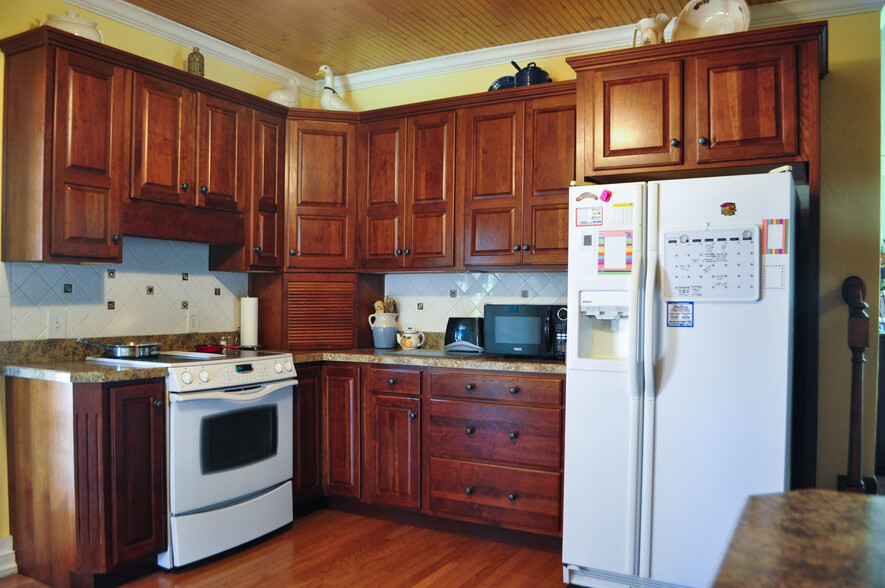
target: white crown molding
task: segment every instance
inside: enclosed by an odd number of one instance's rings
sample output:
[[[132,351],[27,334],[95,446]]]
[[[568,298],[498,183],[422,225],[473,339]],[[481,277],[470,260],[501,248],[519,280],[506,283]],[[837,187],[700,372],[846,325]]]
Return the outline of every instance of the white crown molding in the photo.
[[[513,60],[521,63],[548,57],[594,52],[630,46],[632,42],[633,24],[597,30],[460,53],[335,77],[336,86],[343,91],[350,91],[437,75],[505,64]],[[65,0],[71,4],[187,47],[198,46],[203,53],[282,84],[294,77],[298,80],[302,92],[312,96],[321,95],[324,82],[298,73],[229,44],[120,0]],[[751,7],[751,27],[757,28],[881,10],[885,0],[784,0]]]

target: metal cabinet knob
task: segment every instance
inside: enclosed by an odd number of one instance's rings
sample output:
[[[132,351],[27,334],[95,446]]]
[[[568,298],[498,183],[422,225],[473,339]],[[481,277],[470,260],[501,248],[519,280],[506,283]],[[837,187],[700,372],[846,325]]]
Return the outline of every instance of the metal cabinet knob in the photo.
[[[397,380],[394,378],[389,378],[388,381],[387,381],[390,386],[395,385]]]
[[[290,249],[289,252],[290,255],[293,256],[297,255],[297,251],[294,249]]]
[[[402,249],[396,249],[395,251],[395,255],[397,256],[402,255],[403,252]]]
[[[520,434],[516,431],[511,431],[508,435],[508,436],[511,440],[515,440],[519,435]]]
[[[411,250],[407,248],[407,249],[404,250],[404,254],[406,255],[410,255],[411,254]]]
[[[528,251],[530,250],[530,246],[527,244],[523,244],[522,246],[522,250],[524,251]]]
[[[209,191],[207,186],[201,186],[199,189],[200,193],[204,195],[206,195],[208,192]]]
[[[518,245],[514,245],[513,248],[514,251],[518,251],[520,250],[520,246]]]
[[[514,386],[509,388],[509,393],[514,394],[518,393],[519,389],[519,388]]]
[[[698,139],[698,143],[704,146],[709,146],[711,141],[707,138],[702,136]]]
[[[257,253],[261,253],[262,250],[260,246],[255,246],[253,249],[253,251]]]
[[[182,191],[186,192],[188,191],[190,186],[189,185],[188,183],[182,183],[181,185],[180,183],[180,188]]]
[[[475,386],[472,384],[467,384],[466,383],[465,388],[467,391],[471,391],[475,389]]]
[[[519,495],[515,492],[512,492],[507,495],[508,500],[511,501],[511,502],[516,500],[518,496]]]
[[[111,236],[111,239],[112,243],[117,244],[121,241],[121,237],[119,234],[115,234]]]
[[[410,412],[409,414],[409,418],[412,419],[418,418],[417,417],[417,413],[415,412]]]
[[[161,400],[154,400],[153,402],[153,406],[159,408],[163,407],[164,406],[164,402]]]
[[[678,139],[674,138],[670,140],[669,144],[673,147],[677,147],[680,145],[680,141]]]
[[[466,493],[464,494],[470,495],[474,492],[474,488],[471,486],[467,486],[464,491]]]
[[[471,426],[469,426],[465,429],[465,433],[468,435],[472,435],[475,431],[475,427]]]

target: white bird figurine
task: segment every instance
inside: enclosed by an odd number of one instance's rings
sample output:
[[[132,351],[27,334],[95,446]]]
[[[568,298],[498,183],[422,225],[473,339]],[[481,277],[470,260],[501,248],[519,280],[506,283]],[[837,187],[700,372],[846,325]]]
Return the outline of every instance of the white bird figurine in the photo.
[[[324,77],[325,82],[323,91],[320,98],[320,104],[322,109],[340,111],[354,111],[354,108],[342,99],[335,90],[333,84],[333,71],[326,65],[321,65],[319,70],[315,75]]]
[[[267,99],[290,108],[297,108],[300,104],[300,85],[297,79],[292,78],[281,88],[271,90],[267,96]]]

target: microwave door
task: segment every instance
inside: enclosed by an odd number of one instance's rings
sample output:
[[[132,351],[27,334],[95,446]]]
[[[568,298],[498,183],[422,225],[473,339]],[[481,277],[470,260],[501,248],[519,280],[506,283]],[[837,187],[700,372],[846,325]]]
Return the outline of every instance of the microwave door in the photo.
[[[543,322],[543,335],[542,340],[545,347],[543,357],[553,357],[553,335],[552,322],[553,318],[552,313],[552,309],[548,306]]]

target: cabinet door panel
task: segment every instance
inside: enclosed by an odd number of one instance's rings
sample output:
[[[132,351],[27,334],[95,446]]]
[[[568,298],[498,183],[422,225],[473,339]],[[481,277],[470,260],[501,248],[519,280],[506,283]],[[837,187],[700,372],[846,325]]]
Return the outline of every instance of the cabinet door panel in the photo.
[[[108,390],[111,412],[110,438],[111,458],[111,499],[112,503],[111,542],[112,562],[116,564],[163,551],[166,544],[165,423],[165,385],[158,383],[113,387]]]
[[[418,508],[420,504],[420,403],[419,398],[370,393],[367,400],[366,428],[366,458],[368,462],[363,465],[368,477],[367,484],[368,499],[372,503],[403,507]]]
[[[132,199],[184,205],[192,201],[195,190],[195,96],[193,92],[175,84],[136,74],[134,85],[132,160],[133,172]]]
[[[592,72],[593,84],[593,168],[600,169],[623,167],[678,164],[682,162],[682,62],[677,60],[631,66],[614,67]],[[673,139],[677,144],[671,146]]]
[[[360,498],[360,407],[359,368],[352,366],[327,366],[323,368],[324,462],[324,491],[328,494],[356,498]]]
[[[253,187],[251,209],[251,239],[247,239],[246,245],[251,251],[250,265],[279,268],[282,262],[282,247],[284,214],[282,204],[284,192],[285,148],[285,119],[256,111],[254,120]],[[253,250],[257,246],[259,251]]]
[[[406,140],[404,120],[394,120],[367,124],[361,129],[360,146],[360,218],[364,228],[361,235],[361,266],[368,269],[396,268],[402,265],[404,258],[402,251],[405,247],[403,229],[405,213],[405,167]]]
[[[698,162],[720,161],[795,154],[798,148],[795,47],[783,47],[751,49],[697,58],[697,134],[709,141],[698,145]]]
[[[293,456],[295,460],[293,467],[293,497],[296,504],[320,495],[322,482],[320,475],[320,421],[321,417],[320,388],[320,367],[297,367],[298,387],[295,397],[294,410],[295,435]]]
[[[522,238],[521,231],[523,180],[523,145],[524,103],[506,103],[490,106],[467,109],[460,114],[459,131],[459,169],[463,175],[460,180],[465,211],[465,265],[511,265],[520,263]]]
[[[249,172],[251,119],[248,107],[200,93],[198,110],[199,116],[197,185],[196,204],[201,207],[223,210],[239,211],[243,210],[249,184],[251,180]]]
[[[130,75],[121,69],[88,57],[60,50],[57,54],[56,73],[57,85],[54,169],[55,178],[51,210],[50,254],[54,256],[71,256],[112,260],[120,258],[122,247],[120,243],[121,223],[120,199],[127,188],[128,153],[126,128],[127,116],[126,85]]]

